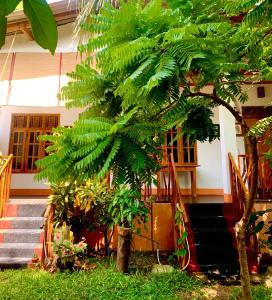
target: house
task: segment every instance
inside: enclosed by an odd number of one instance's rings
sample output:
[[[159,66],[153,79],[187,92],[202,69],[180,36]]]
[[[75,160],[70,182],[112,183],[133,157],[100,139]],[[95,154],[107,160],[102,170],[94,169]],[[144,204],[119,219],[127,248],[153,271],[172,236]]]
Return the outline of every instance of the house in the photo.
[[[50,194],[50,189],[46,183],[34,181],[34,176],[37,171],[35,161],[45,155],[46,145],[37,139],[40,134],[49,134],[57,125],[68,126],[79,116],[80,109],[66,109],[56,96],[67,81],[66,73],[72,71],[80,59],[77,54],[77,41],[73,39],[73,22],[76,16],[76,1],[72,2],[72,6],[67,7],[67,1],[58,1],[51,4],[58,24],[59,40],[55,56],[38,47],[31,37],[27,22],[20,11],[13,14],[9,20],[8,33],[5,46],[0,52],[0,150],[3,156],[13,154],[10,197],[26,196],[33,199],[28,201],[34,206],[36,196],[46,196]],[[187,209],[191,224],[190,234],[193,238],[189,241],[192,250],[191,269],[197,271],[200,264],[206,267],[210,264],[219,265],[221,261],[216,254],[219,251],[229,264],[238,257],[232,247],[233,232],[228,236],[228,232],[233,225],[234,219],[232,219],[234,195],[233,169],[230,164],[228,154],[231,153],[238,165],[247,185],[250,184],[250,165],[245,142],[242,130],[225,108],[214,108],[214,122],[218,129],[218,139],[210,143],[192,143],[184,137],[179,139],[169,147],[169,142],[177,133],[172,130],[167,134],[163,148],[165,157],[162,163],[163,168],[158,178],[159,182],[158,188],[153,188],[152,193],[157,195],[157,202],[153,204],[152,219],[147,226],[149,230],[144,233],[159,243],[160,250],[172,250],[174,246],[174,238],[173,219],[170,195],[173,196],[173,180],[169,174],[169,165],[174,161],[176,180],[178,176],[179,191],[188,205]],[[244,89],[249,93],[249,101],[240,107],[250,126],[259,119],[272,114],[271,98],[272,94],[272,82],[264,82],[258,85],[245,85]],[[271,172],[261,158],[258,195],[260,205],[268,207],[267,202],[260,202],[272,198],[272,185]],[[135,248],[139,250],[153,250],[152,242],[141,237],[135,237]],[[10,203],[6,210],[6,218],[8,213],[13,217],[27,217],[23,208],[15,208]],[[212,246],[204,243],[203,236],[210,236]],[[219,248],[213,248],[215,243],[221,244],[220,236],[225,238],[225,242]],[[267,149],[261,142],[258,147],[261,154]],[[10,229],[7,224],[0,221],[0,228]],[[214,262],[209,262],[206,257],[214,257]],[[42,207],[37,210],[40,218]],[[35,226],[42,220],[34,220]],[[213,227],[218,231],[211,234]],[[168,157],[172,153],[172,160]]]

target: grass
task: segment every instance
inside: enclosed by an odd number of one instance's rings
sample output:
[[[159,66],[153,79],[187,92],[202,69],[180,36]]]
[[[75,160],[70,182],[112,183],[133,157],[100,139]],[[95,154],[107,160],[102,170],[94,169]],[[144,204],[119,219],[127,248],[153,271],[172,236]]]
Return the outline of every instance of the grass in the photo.
[[[107,269],[104,267],[99,267],[93,271],[67,273],[66,271],[62,273],[58,272],[53,274],[38,270],[7,270],[0,273],[0,299],[18,299],[22,300],[27,299],[54,299],[58,300],[95,299],[100,300],[111,299],[179,299],[180,293],[186,293],[190,291],[196,291],[201,288],[201,284],[184,273],[177,271],[170,274],[152,274],[146,275],[140,274],[128,275],[124,275],[117,272],[111,267]]]
[[[75,300],[79,299],[102,300],[126,299],[130,300],[139,299],[144,300],[149,299],[164,300],[171,299],[194,300],[202,300],[206,299],[213,300],[235,300],[239,298],[240,288],[231,286],[222,286],[217,283],[208,285],[204,284],[183,272],[176,270],[171,273],[157,274],[146,272],[134,272],[134,274],[126,275],[116,272],[113,266],[104,262],[96,262],[97,268],[89,271],[59,272],[51,273],[41,270],[33,270],[29,269],[21,270],[8,270],[0,272],[0,299],[25,300],[51,299],[54,300]],[[260,285],[253,287],[254,300],[272,300],[272,290]]]

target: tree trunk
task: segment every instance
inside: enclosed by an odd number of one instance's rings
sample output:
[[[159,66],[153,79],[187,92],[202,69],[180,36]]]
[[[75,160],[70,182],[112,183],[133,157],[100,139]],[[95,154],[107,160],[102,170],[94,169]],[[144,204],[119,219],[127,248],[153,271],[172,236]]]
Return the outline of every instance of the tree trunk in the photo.
[[[240,276],[242,291],[242,299],[247,300],[251,300],[252,298],[250,287],[250,276],[247,257],[245,239],[246,230],[246,226],[242,219],[235,226],[236,235],[238,251],[240,267]]]
[[[132,232],[131,228],[127,228],[119,227],[118,230],[118,238],[117,255],[117,259],[116,264],[118,271],[125,273],[128,273],[128,266],[130,253],[130,249],[132,236]]]
[[[245,209],[242,217],[240,221],[236,223],[235,228],[237,243],[239,257],[240,267],[240,274],[242,290],[242,299],[247,300],[253,300],[250,288],[250,276],[247,256],[246,249],[246,241],[245,243],[246,235],[246,228],[248,223],[249,217],[252,211],[254,204],[257,191],[258,177],[258,159],[257,146],[257,142],[255,138],[251,138],[249,141],[251,146],[252,164],[252,180],[249,195],[246,195],[246,200]]]

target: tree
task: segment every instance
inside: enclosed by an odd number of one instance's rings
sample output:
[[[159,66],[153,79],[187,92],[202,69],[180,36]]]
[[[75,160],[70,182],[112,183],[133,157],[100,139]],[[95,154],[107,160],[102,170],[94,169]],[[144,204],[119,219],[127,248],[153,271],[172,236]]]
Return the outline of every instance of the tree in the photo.
[[[63,90],[62,97],[68,101],[66,105],[86,107],[85,112],[72,127],[49,139],[55,144],[48,149],[53,153],[40,161],[39,166],[42,170],[38,177],[56,181],[65,176],[96,176],[100,178],[112,168],[116,184],[127,182],[138,185],[146,179],[150,179],[157,166],[155,156],[156,139],[161,137],[161,133],[174,126],[182,126],[183,132],[193,140],[212,141],[216,135],[212,120],[212,108],[219,106],[225,107],[243,128],[245,132],[249,130],[241,114],[239,103],[244,103],[247,99],[247,94],[243,92],[242,84],[258,82],[271,76],[271,25],[264,17],[270,10],[270,2],[266,1],[265,9],[258,5],[260,1],[184,0],[154,0],[145,5],[145,1],[122,1],[118,10],[106,3],[99,14],[82,26],[92,37],[80,50],[89,53],[95,53],[96,67],[99,72],[90,67],[91,56],[71,74],[71,83]],[[255,136],[248,135],[253,163],[253,181],[244,214],[236,226],[243,292],[244,299],[252,299],[245,243],[245,236],[248,219],[253,207],[257,188],[258,164],[257,141]],[[203,92],[203,88],[213,84],[213,92]]]
[[[33,35],[34,38],[39,45],[45,49],[48,49],[53,55],[57,45],[57,40],[58,36],[56,23],[51,9],[46,0],[0,0],[0,49],[5,43],[5,39],[7,27],[7,16],[13,12],[17,7],[19,5],[23,5],[23,9],[25,14],[30,21]]]

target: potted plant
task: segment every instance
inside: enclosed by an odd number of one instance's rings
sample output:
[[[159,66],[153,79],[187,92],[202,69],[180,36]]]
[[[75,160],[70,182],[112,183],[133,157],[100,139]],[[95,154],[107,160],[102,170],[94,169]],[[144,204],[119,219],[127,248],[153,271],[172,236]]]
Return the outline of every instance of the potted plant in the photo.
[[[62,270],[65,269],[72,269],[73,266],[75,262],[76,257],[83,256],[87,249],[87,244],[83,242],[85,241],[81,241],[78,243],[74,244],[73,241],[73,234],[69,227],[65,225],[60,228],[56,228],[55,230],[53,242],[53,249],[55,257],[55,261],[58,268]]]
[[[128,273],[128,265],[130,253],[130,249],[132,237],[132,233],[134,228],[135,220],[139,223],[148,221],[147,216],[149,211],[145,204],[141,199],[141,194],[139,190],[134,190],[127,186],[121,185],[116,191],[112,202],[109,207],[109,212],[112,217],[113,225],[118,225],[118,238],[117,259],[116,264],[118,270],[124,273]]]
[[[32,263],[38,263],[39,262],[39,258],[37,254],[35,252],[32,257]]]

